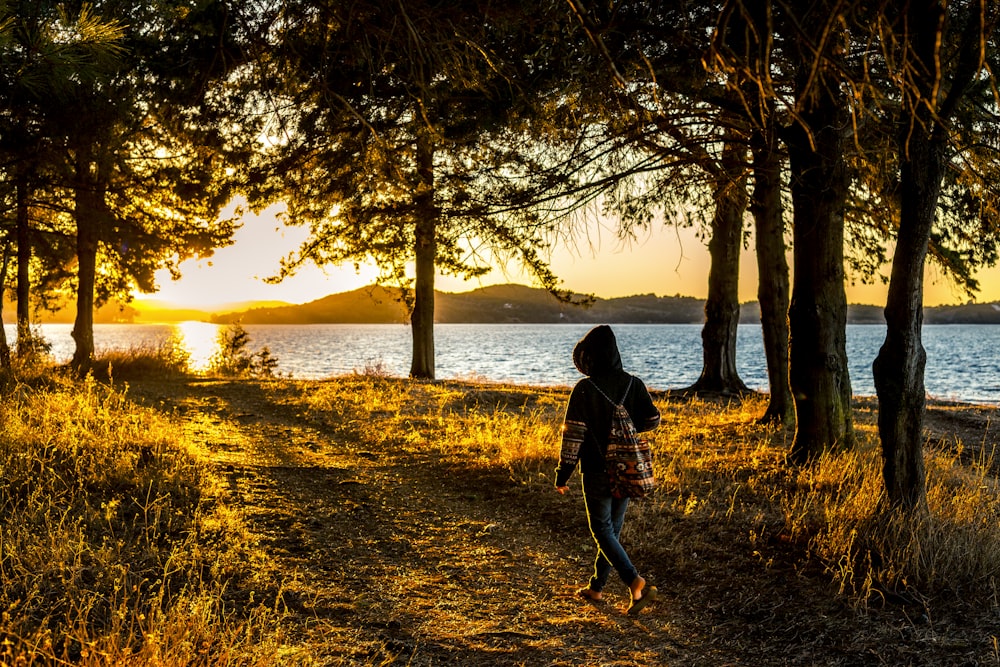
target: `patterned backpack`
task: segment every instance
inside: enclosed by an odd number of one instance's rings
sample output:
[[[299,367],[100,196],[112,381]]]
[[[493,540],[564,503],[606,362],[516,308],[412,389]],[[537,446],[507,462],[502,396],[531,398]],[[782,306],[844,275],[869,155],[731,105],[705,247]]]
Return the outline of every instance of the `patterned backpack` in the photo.
[[[611,426],[605,458],[612,496],[616,498],[640,498],[652,492],[656,485],[652,465],[652,454],[648,441],[639,438],[632,419],[623,404],[627,397],[631,387],[632,377],[620,402],[613,401],[591,380],[598,392],[613,405],[611,420]]]

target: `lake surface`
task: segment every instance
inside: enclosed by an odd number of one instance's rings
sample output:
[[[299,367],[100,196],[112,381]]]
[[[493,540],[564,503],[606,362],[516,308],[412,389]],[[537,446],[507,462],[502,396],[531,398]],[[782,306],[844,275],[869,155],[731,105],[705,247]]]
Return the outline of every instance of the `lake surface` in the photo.
[[[588,324],[440,324],[435,327],[436,369],[438,379],[473,379],[537,385],[572,385],[581,377],[572,365],[571,352],[576,342],[593,326]],[[316,325],[246,325],[252,351],[266,346],[278,362],[277,373],[297,378],[314,379],[373,370],[395,376],[406,376],[409,372],[411,335],[407,325]],[[1000,325],[925,325],[923,340],[928,358],[924,381],[929,395],[935,398],[1000,405]],[[674,389],[691,385],[701,372],[701,325],[619,324],[614,326],[626,369],[639,376],[653,389]],[[97,350],[158,346],[173,336],[189,350],[193,368],[203,368],[214,350],[220,325],[197,322],[155,325],[94,325]],[[861,395],[875,395],[870,367],[884,339],[885,327],[880,325],[848,325],[848,353],[853,393]],[[767,391],[766,367],[759,325],[739,326],[737,364],[741,378],[751,388]],[[70,324],[41,325],[41,332],[58,362],[70,359],[74,348]],[[6,325],[8,340],[14,341],[14,326]]]

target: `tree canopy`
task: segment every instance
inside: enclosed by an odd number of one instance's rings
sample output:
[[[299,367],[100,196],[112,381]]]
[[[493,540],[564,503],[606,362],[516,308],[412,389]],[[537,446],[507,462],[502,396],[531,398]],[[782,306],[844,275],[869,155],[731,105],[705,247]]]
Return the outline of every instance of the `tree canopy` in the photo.
[[[110,1],[74,6],[70,3],[7,3],[5,63],[17,64],[3,80],[2,105],[10,124],[0,140],[10,147],[5,173],[21,198],[18,229],[33,229],[18,236],[19,313],[27,307],[30,249],[48,248],[31,237],[63,237],[63,255],[44,255],[54,266],[76,265],[68,284],[77,295],[76,365],[85,366],[93,352],[93,308],[113,295],[127,301],[134,290],[154,291],[154,272],[163,267],[175,269],[180,260],[193,254],[207,255],[230,238],[233,223],[217,216],[232,194],[221,157],[220,130],[202,102],[207,91],[206,76],[215,76],[214,63],[226,46],[216,12],[224,3],[204,3],[195,11],[184,2],[125,3]],[[210,52],[205,53],[207,35],[215,35]]]
[[[574,234],[574,213],[594,207],[620,221],[622,233],[661,222],[701,225],[713,259],[701,389],[740,391],[734,360],[739,249],[756,235],[762,319],[772,393],[771,418],[796,421],[793,459],[803,462],[852,440],[851,380],[847,372],[845,279],[877,280],[892,256],[887,344],[906,353],[879,361],[886,416],[911,414],[906,426],[884,424],[882,436],[910,432],[901,446],[912,455],[922,383],[923,362],[919,336],[923,263],[929,258],[973,294],[975,270],[998,260],[998,10],[984,0],[761,2],[674,2],[555,0],[520,2],[409,0],[280,0],[274,3],[233,3],[222,0],[102,0],[92,3],[0,2],[0,184],[4,286],[9,265],[16,268],[19,319],[28,320],[27,305],[68,284],[78,297],[77,364],[84,366],[92,353],[92,307],[110,296],[155,289],[154,272],[228,243],[235,221],[217,215],[238,190],[257,208],[279,201],[287,205],[286,222],[309,228],[309,239],[279,267],[277,280],[306,264],[376,263],[383,282],[399,287],[411,309],[414,377],[434,378],[434,276],[439,271],[472,278],[517,259],[553,294],[562,290],[545,259],[555,243]],[[787,238],[792,239],[793,280],[785,259]]]
[[[272,110],[270,145],[250,179],[250,198],[258,207],[279,199],[288,205],[288,221],[309,226],[310,239],[282,265],[285,276],[307,260],[318,264],[375,261],[385,282],[408,289],[414,332],[413,376],[433,377],[433,281],[436,270],[473,278],[489,271],[495,258],[519,260],[548,288],[556,292],[556,281],[541,258],[544,242],[537,220],[498,215],[499,205],[482,200],[483,185],[507,169],[509,126],[518,122],[526,102],[525,91],[536,90],[546,70],[526,55],[544,49],[548,16],[536,2],[530,15],[522,5],[479,3],[458,6],[429,2],[398,3],[373,1],[359,4],[282,2],[273,20],[266,57],[259,61],[264,98],[257,105]]]

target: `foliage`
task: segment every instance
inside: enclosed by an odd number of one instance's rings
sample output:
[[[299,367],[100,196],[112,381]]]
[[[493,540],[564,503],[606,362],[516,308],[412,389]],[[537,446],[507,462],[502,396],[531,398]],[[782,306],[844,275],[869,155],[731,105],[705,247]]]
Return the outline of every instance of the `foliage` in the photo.
[[[75,293],[78,304],[76,363],[85,363],[92,354],[92,309],[114,295],[127,302],[134,290],[154,291],[156,271],[166,268],[176,277],[178,264],[189,256],[209,256],[213,249],[230,241],[234,218],[218,219],[231,194],[220,150],[221,115],[204,103],[209,79],[223,74],[234,47],[222,16],[224,2],[207,2],[193,8],[186,2],[155,0],[139,3],[105,0],[74,7],[52,2],[2,4],[4,65],[0,70],[0,148],[9,154],[2,176],[16,187],[19,228],[31,226],[30,232],[18,235],[19,284],[26,283],[29,242],[38,257],[30,268],[53,288]],[[26,285],[18,300],[27,301]]]
[[[218,348],[209,361],[209,371],[222,375],[233,376],[270,377],[279,362],[271,356],[270,351],[266,346],[254,352],[249,349],[250,341],[250,335],[239,322],[234,322],[220,329],[217,339]]]
[[[15,352],[17,356],[27,363],[32,363],[44,360],[48,356],[51,351],[51,345],[45,338],[39,327],[34,327],[22,333],[20,337],[16,339]]]
[[[718,11],[717,3],[665,3],[621,2],[611,8],[592,3],[570,2],[573,12],[552,15],[548,29],[558,36],[558,45],[550,45],[534,68],[540,73],[528,95],[525,110],[500,134],[508,164],[482,183],[485,193],[479,197],[513,217],[554,228],[553,237],[571,244],[576,241],[577,227],[592,213],[618,221],[618,234],[624,239],[634,238],[636,228],[647,228],[659,221],[680,225],[706,224],[711,217],[712,174],[720,175],[718,164],[722,133],[733,126],[721,119],[720,86],[710,82],[701,63]]]
[[[106,201],[98,203],[106,217],[98,229],[100,260],[98,303],[112,296],[128,298],[134,288],[144,292],[155,291],[154,272],[165,267],[178,278],[177,264],[192,256],[205,257],[230,242],[238,210],[228,217],[218,217],[232,195],[232,183],[226,176],[227,164],[222,152],[222,113],[205,102],[211,77],[220,75],[218,61],[226,62],[233,51],[232,37],[218,17],[221,2],[208,2],[193,11],[187,2],[152,0],[143,4],[102,2],[103,13],[130,17],[122,42],[128,51],[119,68],[98,87],[114,97],[110,104],[99,103],[96,89],[81,89],[73,103],[83,108],[95,103],[89,123],[72,126],[70,144],[92,161],[90,167],[96,175],[93,185],[104,190]]]
[[[360,263],[370,258],[381,268],[384,283],[409,286],[407,263],[414,259],[418,220],[434,217],[434,264],[443,272],[472,277],[484,274],[500,260],[517,258],[548,288],[555,290],[556,281],[544,264],[545,243],[537,221],[518,220],[495,213],[500,207],[483,203],[484,181],[509,169],[507,155],[518,138],[503,139],[506,125],[519,117],[522,87],[532,82],[536,60],[523,57],[545,47],[551,33],[531,39],[535,26],[544,26],[551,3],[506,6],[473,2],[458,8],[427,2],[408,2],[404,13],[393,3],[375,0],[361,4],[285,2],[263,67],[275,90],[265,89],[274,117],[268,156],[251,177],[251,198],[258,207],[279,197],[288,204],[288,223],[310,226],[310,239],[283,263],[282,276],[291,273],[304,263]]]
[[[64,167],[64,148],[59,139],[69,98],[80,86],[90,86],[117,66],[121,53],[122,26],[115,21],[101,18],[87,4],[75,12],[56,2],[30,2],[17,1],[0,4],[0,151],[4,165],[0,173],[0,197],[4,212],[0,225],[5,252],[15,244],[18,281],[18,326],[25,330],[29,324],[29,279],[38,288],[34,298],[44,307],[69,277],[68,266],[73,256],[72,229],[68,189],[61,173]],[[6,272],[0,291],[7,288]]]

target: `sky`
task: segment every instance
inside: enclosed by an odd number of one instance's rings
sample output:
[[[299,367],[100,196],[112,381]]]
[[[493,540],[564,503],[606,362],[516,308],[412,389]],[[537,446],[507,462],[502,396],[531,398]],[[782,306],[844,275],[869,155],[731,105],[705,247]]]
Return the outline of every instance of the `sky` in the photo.
[[[165,270],[158,275],[159,292],[137,296],[137,303],[151,299],[180,307],[210,310],[245,301],[277,301],[299,304],[372,284],[377,274],[376,268],[362,266],[359,273],[353,266],[318,268],[310,264],[275,286],[263,281],[278,271],[280,259],[297,248],[306,237],[305,228],[286,226],[278,219],[279,205],[257,214],[246,214],[231,246],[217,250],[210,258],[185,261],[181,266],[182,279],[174,282]],[[659,225],[629,241],[619,240],[612,224],[594,219],[571,245],[561,245],[553,251],[550,263],[565,289],[606,298],[652,293],[661,296],[686,296],[706,298],[709,263],[708,251],[692,230]],[[515,265],[499,267],[485,277],[467,281],[449,276],[438,276],[435,287],[441,292],[463,292],[492,284],[512,282],[533,285],[532,281]],[[931,266],[925,277],[925,306],[964,303],[969,299]],[[746,249],[741,257],[740,302],[756,300],[756,267],[752,251]],[[882,305],[886,296],[884,285],[847,285],[849,303]],[[976,299],[981,302],[1000,301],[1000,268],[979,274],[981,290]]]

